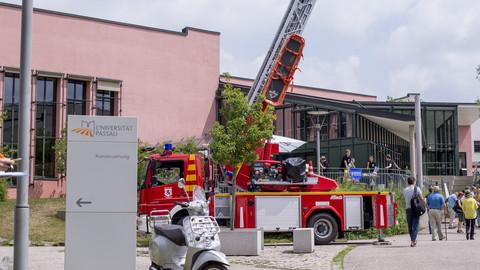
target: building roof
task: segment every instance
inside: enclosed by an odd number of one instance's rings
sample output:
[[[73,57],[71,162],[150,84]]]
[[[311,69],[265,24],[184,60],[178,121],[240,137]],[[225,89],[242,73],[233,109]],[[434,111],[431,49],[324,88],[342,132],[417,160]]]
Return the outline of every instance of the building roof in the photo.
[[[83,20],[94,21],[103,23],[134,28],[159,32],[186,36],[190,30],[193,31],[200,32],[208,34],[216,35],[220,35],[220,32],[207,30],[188,26],[183,28],[181,32],[170,30],[140,25],[123,22],[115,21],[87,16],[68,13],[38,8],[34,8],[34,12],[43,13],[61,16],[75,18]],[[0,7],[7,7],[21,10],[21,5],[0,2]]]
[[[336,93],[345,94],[349,94],[357,96],[367,97],[374,98],[378,98],[376,97],[378,96],[365,94],[346,91],[322,88],[315,87],[302,85],[293,84],[294,87],[298,87],[311,90],[326,92]],[[238,87],[250,87],[254,80],[250,78],[241,77],[237,76],[230,76],[231,79],[241,80],[250,83],[247,85],[243,85],[231,83],[235,86]],[[225,78],[222,74],[220,77],[220,81],[221,83],[225,83],[226,82]]]

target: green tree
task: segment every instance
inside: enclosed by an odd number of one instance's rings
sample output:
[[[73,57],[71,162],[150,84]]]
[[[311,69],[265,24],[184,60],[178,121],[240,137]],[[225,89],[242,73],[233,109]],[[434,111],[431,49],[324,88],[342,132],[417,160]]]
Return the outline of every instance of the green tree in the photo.
[[[191,137],[174,144],[174,153],[181,153],[190,154],[194,154],[198,151],[199,147],[198,141],[193,137]]]
[[[56,139],[55,144],[53,147],[53,149],[55,153],[55,166],[57,173],[61,175],[60,176],[61,178],[65,177],[66,173],[66,168],[67,146],[67,131],[65,128],[61,130],[61,137]]]
[[[272,137],[274,128],[273,121],[274,121],[273,108],[269,106],[266,112],[262,112],[262,100],[250,105],[242,91],[238,88],[234,88],[231,84],[226,83],[222,92],[223,103],[220,113],[226,124],[215,123],[210,132],[212,139],[210,146],[214,160],[221,165],[229,165],[233,167],[235,171],[232,178],[232,206],[231,213],[232,221],[231,227],[233,230],[234,218],[236,183],[236,176],[238,167],[245,163],[249,164],[257,159],[256,149],[263,146],[265,141]]]

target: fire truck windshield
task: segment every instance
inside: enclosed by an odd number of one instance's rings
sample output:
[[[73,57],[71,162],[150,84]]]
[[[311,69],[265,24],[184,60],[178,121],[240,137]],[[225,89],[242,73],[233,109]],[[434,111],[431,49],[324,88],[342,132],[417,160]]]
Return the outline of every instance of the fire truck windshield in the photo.
[[[184,178],[184,161],[155,161],[155,168],[154,172],[152,176],[152,180],[151,182],[152,186],[156,186],[174,183],[176,183],[180,178]]]

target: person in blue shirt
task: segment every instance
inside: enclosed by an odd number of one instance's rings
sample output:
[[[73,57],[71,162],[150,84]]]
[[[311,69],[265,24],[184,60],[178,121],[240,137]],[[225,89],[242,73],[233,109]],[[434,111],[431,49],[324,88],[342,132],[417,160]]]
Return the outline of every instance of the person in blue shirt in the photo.
[[[448,198],[448,205],[449,223],[449,229],[451,229],[455,228],[454,224],[455,222],[455,218],[456,214],[454,210],[453,209],[455,205],[457,200],[457,196],[456,193],[452,193]]]
[[[441,189],[437,186],[433,186],[433,193],[427,197],[427,202],[429,217],[430,226],[432,231],[432,241],[436,241],[436,233],[438,234],[439,240],[443,240],[444,236],[441,227],[442,217],[442,213],[445,208],[445,200],[443,196],[439,193]]]

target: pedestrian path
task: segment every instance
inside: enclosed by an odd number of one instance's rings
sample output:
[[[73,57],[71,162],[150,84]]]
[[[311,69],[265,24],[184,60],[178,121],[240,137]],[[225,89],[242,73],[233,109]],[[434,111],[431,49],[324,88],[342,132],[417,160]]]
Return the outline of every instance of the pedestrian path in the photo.
[[[432,238],[427,229],[420,232],[417,239],[417,247],[411,248],[408,234],[393,237],[386,239],[392,242],[392,246],[384,246],[364,245],[358,246],[345,257],[344,266],[344,270],[372,270],[377,269],[386,270],[402,270],[406,269],[411,270],[419,269],[424,270],[431,270],[463,268],[468,269],[480,269],[478,259],[480,244],[480,234],[476,235],[477,240],[469,241],[466,240],[465,234],[458,234],[455,229],[449,229],[447,234],[448,240],[438,241],[432,241]]]

